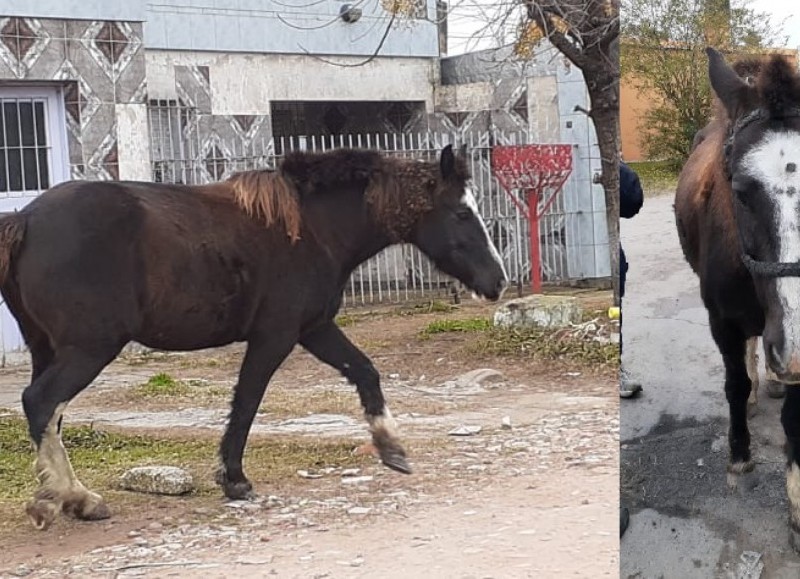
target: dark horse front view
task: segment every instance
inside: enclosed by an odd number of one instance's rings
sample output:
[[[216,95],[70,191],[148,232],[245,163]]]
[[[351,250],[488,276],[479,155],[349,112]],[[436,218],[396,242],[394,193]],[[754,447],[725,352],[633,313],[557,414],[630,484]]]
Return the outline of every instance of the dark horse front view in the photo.
[[[447,146],[436,163],[390,158],[375,152],[343,149],[321,154],[290,153],[278,169],[243,172],[223,182],[201,187],[131,182],[72,182],[53,187],[20,212],[0,219],[0,279],[2,293],[21,330],[32,356],[32,380],[21,396],[37,456],[36,470],[40,485],[26,511],[37,528],[47,528],[60,511],[84,519],[107,518],[110,513],[101,496],[85,488],[74,473],[60,438],[62,414],[68,404],[132,341],[161,350],[195,350],[244,341],[248,345],[233,394],[228,424],[220,444],[217,480],[226,496],[236,500],[252,496],[252,486],[243,471],[242,456],[251,425],[271,376],[297,343],[354,382],[382,462],[397,471],[411,473],[391,413],[385,404],[378,373],[367,356],[351,343],[334,322],[347,279],[358,265],[394,242],[409,242],[420,248],[440,268],[488,300],[498,300],[508,278],[477,209],[465,161]]]
[[[716,118],[708,125],[680,175],[675,202],[677,226],[684,254],[700,280],[702,298],[708,311],[711,333],[722,355],[725,368],[725,390],[730,410],[728,471],[734,484],[738,474],[753,470],[747,412],[752,383],[747,367],[758,336],[762,337],[767,364],[781,382],[788,384],[781,418],[786,437],[787,467],[786,485],[790,507],[790,543],[800,550],[800,170],[800,78],[794,65],[782,56],[737,65],[737,70],[751,70],[749,80],[737,74],[716,50],[709,49],[709,77],[716,96]]]

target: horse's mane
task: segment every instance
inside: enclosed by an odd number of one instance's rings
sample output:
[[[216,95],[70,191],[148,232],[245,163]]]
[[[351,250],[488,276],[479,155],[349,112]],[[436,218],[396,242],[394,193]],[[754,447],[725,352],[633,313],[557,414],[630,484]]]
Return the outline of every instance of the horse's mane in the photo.
[[[276,222],[281,222],[286,229],[287,234],[295,243],[300,237],[300,227],[301,223],[299,201],[296,189],[280,172],[268,170],[252,170],[234,174],[227,180],[233,190],[233,195],[238,205],[249,215],[262,219],[268,228]]]
[[[355,187],[363,191],[364,200],[376,220],[394,240],[400,240],[421,215],[433,207],[439,164],[385,156],[375,151],[352,149],[338,149],[323,153],[296,152],[288,153],[276,170],[255,170],[236,173],[226,181],[231,185],[236,203],[249,215],[260,218],[268,228],[277,222],[282,223],[293,242],[300,238],[303,198],[310,195],[324,194],[334,188]],[[464,161],[457,158],[456,175],[465,179],[469,176]]]
[[[800,105],[800,77],[797,70],[786,57],[775,55],[764,66],[758,78],[757,85],[760,99],[772,118],[781,119],[788,110]]]

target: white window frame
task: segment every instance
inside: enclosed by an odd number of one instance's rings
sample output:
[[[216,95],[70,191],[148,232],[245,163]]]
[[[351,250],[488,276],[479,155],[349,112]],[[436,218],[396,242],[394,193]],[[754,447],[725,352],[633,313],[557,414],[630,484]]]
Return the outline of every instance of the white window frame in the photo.
[[[61,86],[22,85],[4,86],[0,85],[0,99],[18,99],[23,101],[33,99],[45,101],[45,129],[48,143],[49,185],[51,187],[70,178],[66,115],[64,99],[64,92]],[[21,196],[9,196],[0,198],[0,212],[6,212],[20,209],[43,191],[23,191]]]

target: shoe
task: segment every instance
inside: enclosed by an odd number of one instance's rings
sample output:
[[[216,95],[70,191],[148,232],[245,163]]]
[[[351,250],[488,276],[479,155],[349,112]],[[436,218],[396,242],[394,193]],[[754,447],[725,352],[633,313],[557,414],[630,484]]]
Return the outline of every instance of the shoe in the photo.
[[[619,386],[620,396],[622,398],[632,398],[644,390],[641,384],[631,379],[625,370],[620,370]]]
[[[621,506],[620,511],[620,537],[621,539],[628,527],[630,518],[629,512],[627,508]]]

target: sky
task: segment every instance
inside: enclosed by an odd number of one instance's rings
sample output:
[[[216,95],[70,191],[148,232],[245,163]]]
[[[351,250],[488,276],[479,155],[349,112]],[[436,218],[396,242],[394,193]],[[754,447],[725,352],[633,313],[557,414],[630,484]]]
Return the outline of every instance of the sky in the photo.
[[[782,20],[786,19],[783,23],[783,34],[789,37],[786,48],[796,49],[800,48],[800,14],[796,7],[798,5],[788,2],[776,2],[776,0],[750,0],[750,7],[758,11],[773,15],[773,21],[779,24]]]
[[[451,0],[448,18],[448,55],[455,55],[493,47],[498,45],[498,37],[502,35],[496,26],[487,29],[487,22],[495,22],[499,20],[495,15],[502,11],[507,12],[508,6],[518,3],[514,0]]]
[[[498,30],[486,30],[486,21],[493,19],[486,17],[516,2],[513,0],[450,0],[451,9],[448,19],[448,54],[455,55],[497,45]],[[749,0],[750,7],[760,12],[772,14],[776,23],[780,23],[784,18],[783,33],[789,37],[785,48],[800,49],[800,12],[791,1],[779,2],[775,0]],[[476,34],[477,38],[469,39]]]

